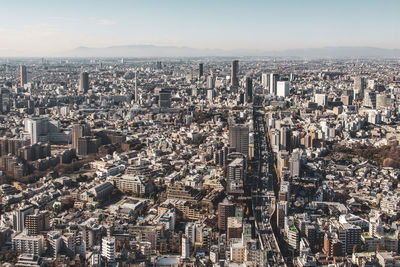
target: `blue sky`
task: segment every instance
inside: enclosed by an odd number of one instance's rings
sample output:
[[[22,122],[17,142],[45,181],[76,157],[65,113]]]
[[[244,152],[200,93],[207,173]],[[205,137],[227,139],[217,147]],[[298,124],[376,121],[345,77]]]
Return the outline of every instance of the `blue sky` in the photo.
[[[387,48],[400,48],[400,1],[394,0],[336,0],[332,1],[320,0],[282,0],[278,1],[258,0],[130,0],[79,0],[47,0],[9,0],[1,2],[0,50],[23,51],[27,53],[45,55],[67,50],[80,46],[99,47],[116,45],[145,44],[188,46],[198,48],[277,50],[297,48],[307,48],[329,46],[373,46]]]

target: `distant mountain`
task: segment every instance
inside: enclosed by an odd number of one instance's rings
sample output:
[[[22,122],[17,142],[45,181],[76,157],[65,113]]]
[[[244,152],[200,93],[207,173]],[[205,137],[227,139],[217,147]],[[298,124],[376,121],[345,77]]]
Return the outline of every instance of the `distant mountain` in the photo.
[[[129,45],[125,46],[114,46],[99,48],[79,47],[63,53],[57,56],[76,57],[191,57],[214,56],[256,56],[277,57],[320,58],[347,58],[376,57],[382,58],[391,57],[400,57],[400,49],[387,49],[372,47],[327,47],[319,48],[297,49],[276,51],[238,50],[206,49],[199,49],[188,47],[166,46],[144,45]]]

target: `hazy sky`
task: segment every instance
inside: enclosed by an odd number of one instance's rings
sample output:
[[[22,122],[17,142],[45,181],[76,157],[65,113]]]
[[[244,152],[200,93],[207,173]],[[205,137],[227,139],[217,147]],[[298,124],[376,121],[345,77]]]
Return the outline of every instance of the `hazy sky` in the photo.
[[[14,0],[5,0],[0,3],[1,16],[0,33],[0,50],[22,51],[34,55],[48,55],[80,46],[97,47],[117,45],[144,44],[188,46],[198,48],[277,50],[329,46],[374,46],[386,48],[400,48],[400,1],[396,0],[286,0],[195,0],[108,0],[28,0],[24,1]]]

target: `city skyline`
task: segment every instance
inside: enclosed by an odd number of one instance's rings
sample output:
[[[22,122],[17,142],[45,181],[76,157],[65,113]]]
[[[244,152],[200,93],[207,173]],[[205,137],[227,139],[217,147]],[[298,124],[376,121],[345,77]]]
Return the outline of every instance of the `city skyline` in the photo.
[[[59,56],[78,47],[102,48],[112,46],[143,45],[189,47],[197,49],[247,50],[258,51],[277,51],[306,48],[367,46],[389,49],[400,48],[400,38],[397,34],[396,26],[400,24],[400,18],[395,15],[400,6],[400,2],[394,1],[354,1],[348,2],[342,1],[327,2],[311,1],[282,1],[278,3],[273,1],[202,1],[198,3],[183,1],[119,1],[115,2],[103,1],[69,1],[64,3],[44,1],[19,1],[3,3],[3,24],[0,29],[3,40],[0,49],[0,56]]]

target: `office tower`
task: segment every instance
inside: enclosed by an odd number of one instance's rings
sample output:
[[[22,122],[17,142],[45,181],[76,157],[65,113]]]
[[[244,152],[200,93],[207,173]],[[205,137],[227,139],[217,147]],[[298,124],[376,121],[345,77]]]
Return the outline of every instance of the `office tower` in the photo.
[[[52,256],[53,258],[57,258],[57,256],[61,249],[61,236],[60,232],[56,231],[51,231],[47,233],[47,246],[48,250]]]
[[[364,96],[365,82],[365,78],[361,77],[355,77],[354,80],[354,100],[362,100]]]
[[[110,236],[106,237],[103,237],[102,241],[101,256],[105,258],[108,263],[114,262],[115,260],[115,237],[111,237]]]
[[[214,90],[212,89],[208,89],[207,92],[207,99],[212,101],[214,98]]]
[[[20,65],[20,87],[23,87],[27,82],[27,73],[26,66],[24,65]]]
[[[156,68],[160,70],[161,68],[162,70],[162,62],[161,61],[157,61]]]
[[[0,88],[0,113],[5,114],[6,114],[10,111],[11,103],[11,99],[10,90],[6,88]]]
[[[89,89],[89,76],[87,72],[81,72],[80,77],[79,91],[83,93],[86,93]]]
[[[286,98],[287,97],[290,95],[289,86],[289,82],[287,81],[278,81],[277,84],[277,96],[280,97]]]
[[[223,201],[218,204],[218,229],[221,231],[226,231],[227,229],[227,222],[229,217],[233,217],[235,213],[235,206],[233,203],[226,199],[223,200]]]
[[[231,147],[235,148],[237,152],[239,152],[243,154],[247,157],[248,156],[249,146],[249,129],[247,126],[241,125],[234,125],[230,127],[229,132],[229,143]]]
[[[134,100],[137,105],[139,98],[138,100],[139,95],[138,97],[137,84],[137,72],[135,72],[135,85]]]
[[[290,147],[290,140],[291,132],[289,127],[283,126],[280,130],[280,150],[285,150],[289,151]]]
[[[328,101],[328,96],[326,94],[320,93],[316,93],[314,96],[315,100],[315,104],[316,102],[318,106],[326,106]]]
[[[159,93],[159,107],[164,108],[170,108],[171,106],[171,92],[166,90],[161,90]]]
[[[353,101],[353,95],[346,92],[341,96],[341,101],[343,104],[343,105],[347,106],[352,105]]]
[[[276,96],[277,92],[277,86],[278,74],[271,73],[269,76],[270,83],[269,81],[269,86],[270,92],[269,90],[270,95],[275,96]]]
[[[207,77],[207,88],[210,89],[214,89],[215,85],[215,81],[213,76],[211,75]]]
[[[98,152],[98,147],[100,146],[101,142],[101,140],[96,138],[93,136],[86,136],[78,138],[78,144],[77,151],[78,155],[86,156],[90,154],[93,154]]]
[[[382,110],[389,106],[390,104],[390,98],[387,94],[383,93],[376,95],[376,109]]]
[[[204,64],[203,63],[199,63],[199,77],[202,77],[204,73],[203,70],[204,72]]]
[[[35,144],[39,142],[47,142],[48,140],[49,121],[48,118],[34,117],[33,118],[29,118],[25,119],[24,124],[25,122],[25,131],[29,133],[30,134],[31,144]]]
[[[372,91],[366,90],[364,94],[363,103],[361,104],[365,107],[371,108],[374,109],[376,108],[376,92]]]
[[[252,79],[250,77],[246,77],[245,82],[245,99],[247,103],[251,103],[253,100],[253,88]]]
[[[181,253],[182,258],[190,258],[191,255],[190,250],[190,245],[189,238],[185,235],[183,235],[182,238],[182,255]]]
[[[232,61],[231,70],[231,86],[235,87],[239,85],[238,77],[239,67],[239,62],[238,60],[234,60]]]
[[[291,177],[299,177],[300,175],[300,152],[297,150],[299,149],[294,149],[289,159],[289,165],[290,173]]]
[[[263,73],[261,77],[261,80],[263,89],[269,89],[269,84],[270,86],[269,81],[270,83],[269,78],[269,74]]]
[[[72,147],[76,149],[78,148],[78,141],[80,137],[83,137],[84,133],[84,131],[83,126],[79,124],[74,124],[72,128]],[[77,152],[78,154],[78,151]]]
[[[33,206],[29,205],[17,209],[19,210],[15,211],[14,210],[13,221],[13,227],[16,232],[22,232],[25,228],[25,223],[26,217],[34,212]]]

